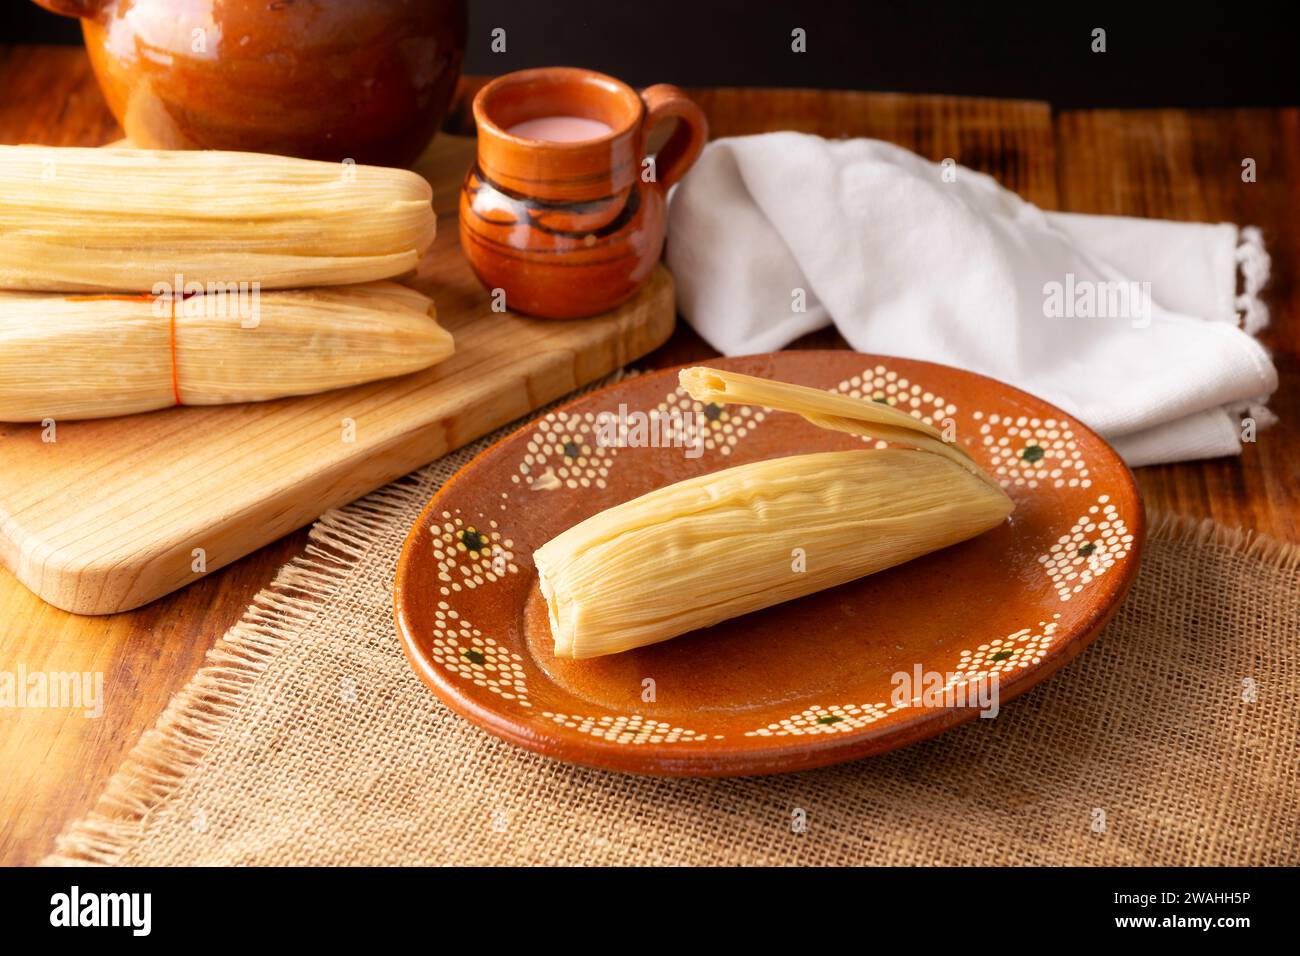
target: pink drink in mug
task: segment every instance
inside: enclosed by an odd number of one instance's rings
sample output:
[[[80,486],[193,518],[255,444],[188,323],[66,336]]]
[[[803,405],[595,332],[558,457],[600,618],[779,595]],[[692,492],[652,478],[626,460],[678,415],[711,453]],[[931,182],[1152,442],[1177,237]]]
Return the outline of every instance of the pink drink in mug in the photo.
[[[612,132],[612,127],[602,121],[575,116],[561,115],[550,115],[522,121],[507,128],[507,133],[521,138],[554,142],[576,142],[597,139]]]

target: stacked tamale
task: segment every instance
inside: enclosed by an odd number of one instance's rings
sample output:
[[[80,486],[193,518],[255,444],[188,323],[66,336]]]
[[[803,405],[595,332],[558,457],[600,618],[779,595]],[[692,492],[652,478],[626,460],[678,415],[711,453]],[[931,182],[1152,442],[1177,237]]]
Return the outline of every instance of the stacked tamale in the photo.
[[[411,271],[435,238],[431,188],[421,176],[405,170],[230,152],[0,146],[0,410],[3,421],[104,417],[184,404],[220,404],[311,393],[416,371],[448,358],[454,346],[427,296],[389,280]]]

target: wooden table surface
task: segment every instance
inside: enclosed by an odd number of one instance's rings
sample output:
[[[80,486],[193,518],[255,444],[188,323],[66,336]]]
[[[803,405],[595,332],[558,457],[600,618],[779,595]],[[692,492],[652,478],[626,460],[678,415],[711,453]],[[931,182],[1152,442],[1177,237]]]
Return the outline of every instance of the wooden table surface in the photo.
[[[895,141],[934,159],[949,158],[986,172],[1044,208],[1259,225],[1273,257],[1273,280],[1267,295],[1274,321],[1263,339],[1273,349],[1282,385],[1270,405],[1282,421],[1236,458],[1137,469],[1147,505],[1300,542],[1300,286],[1300,238],[1293,226],[1300,218],[1300,109],[1265,109],[1054,112],[1046,103],[925,96],[782,90],[694,90],[717,135],[793,128],[833,136],[869,135]],[[283,564],[303,550],[307,532],[303,529],[168,597],[130,613],[94,618],[77,617],[44,605],[0,568],[0,672],[102,672],[105,687],[103,715],[91,720],[78,710],[0,709],[0,865],[38,862],[66,824],[87,811],[140,733],[151,727],[169,699],[201,665],[204,654]],[[0,142],[98,146],[121,136],[96,87],[83,50],[70,48],[0,46]],[[682,324],[670,342],[638,365],[653,369],[715,354]],[[799,347],[843,347],[843,340],[830,330],[807,337]],[[1246,156],[1257,160],[1258,182],[1242,183],[1240,165]],[[448,122],[456,124],[465,114],[458,108]]]

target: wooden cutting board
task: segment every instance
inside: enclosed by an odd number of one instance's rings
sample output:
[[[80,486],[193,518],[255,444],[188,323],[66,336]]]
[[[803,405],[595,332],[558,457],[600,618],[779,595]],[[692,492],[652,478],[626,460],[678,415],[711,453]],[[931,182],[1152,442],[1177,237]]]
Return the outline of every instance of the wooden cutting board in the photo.
[[[36,594],[57,607],[86,615],[128,610],[175,590],[346,503],[647,353],[668,339],[675,321],[672,279],[661,265],[635,300],[604,316],[576,321],[536,320],[491,310],[489,298],[460,254],[456,216],[458,189],[475,150],[472,138],[439,137],[416,167],[433,185],[439,236],[410,283],[435,298],[439,320],[456,337],[456,355],[432,370],[313,396],[239,405],[179,408],[106,420],[56,423],[53,436],[39,425],[0,424],[0,559]]]

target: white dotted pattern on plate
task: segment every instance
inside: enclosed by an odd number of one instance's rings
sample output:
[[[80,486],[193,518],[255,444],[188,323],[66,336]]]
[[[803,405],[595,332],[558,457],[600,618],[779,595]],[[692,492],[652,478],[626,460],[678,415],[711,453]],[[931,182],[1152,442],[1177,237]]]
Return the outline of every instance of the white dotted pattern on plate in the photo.
[[[543,712],[543,716],[564,727],[614,743],[630,745],[705,741],[711,739],[723,739],[721,735],[712,736],[637,715],[625,715],[596,717]]]
[[[988,414],[977,411],[973,417],[978,421],[982,444],[990,457],[990,469],[1004,487],[1013,485],[1037,488],[1041,484],[1059,488],[1092,486],[1088,468],[1068,423],[1050,418]]]
[[[440,595],[447,596],[462,589],[471,590],[519,571],[514,562],[513,540],[503,538],[496,521],[480,517],[476,525],[465,522],[459,509],[442,512],[439,520],[430,524],[433,555],[437,563]]]
[[[442,600],[436,609],[431,650],[432,659],[450,673],[500,696],[507,700],[516,700],[522,707],[532,707],[528,697],[523,658],[518,654],[507,650],[472,625]]]
[[[1039,622],[1037,628],[1024,628],[1007,636],[979,646],[973,650],[962,650],[955,671],[949,680],[950,685],[960,684],[979,676],[1005,673],[1041,662],[1052,642],[1060,617],[1058,612],[1051,621]]]
[[[744,733],[747,737],[792,736],[841,733],[862,728],[886,716],[893,710],[883,703],[877,704],[814,706],[775,723]]]
[[[524,459],[512,481],[538,491],[585,488],[605,488],[608,474],[619,449],[616,444],[601,441],[601,431],[594,412],[576,413],[557,411],[539,419],[528,441]]]
[[[1066,601],[1127,556],[1132,546],[1133,536],[1107,495],[1103,495],[1075,523],[1067,534],[1063,534],[1047,553],[1038,557],[1061,601]]]

